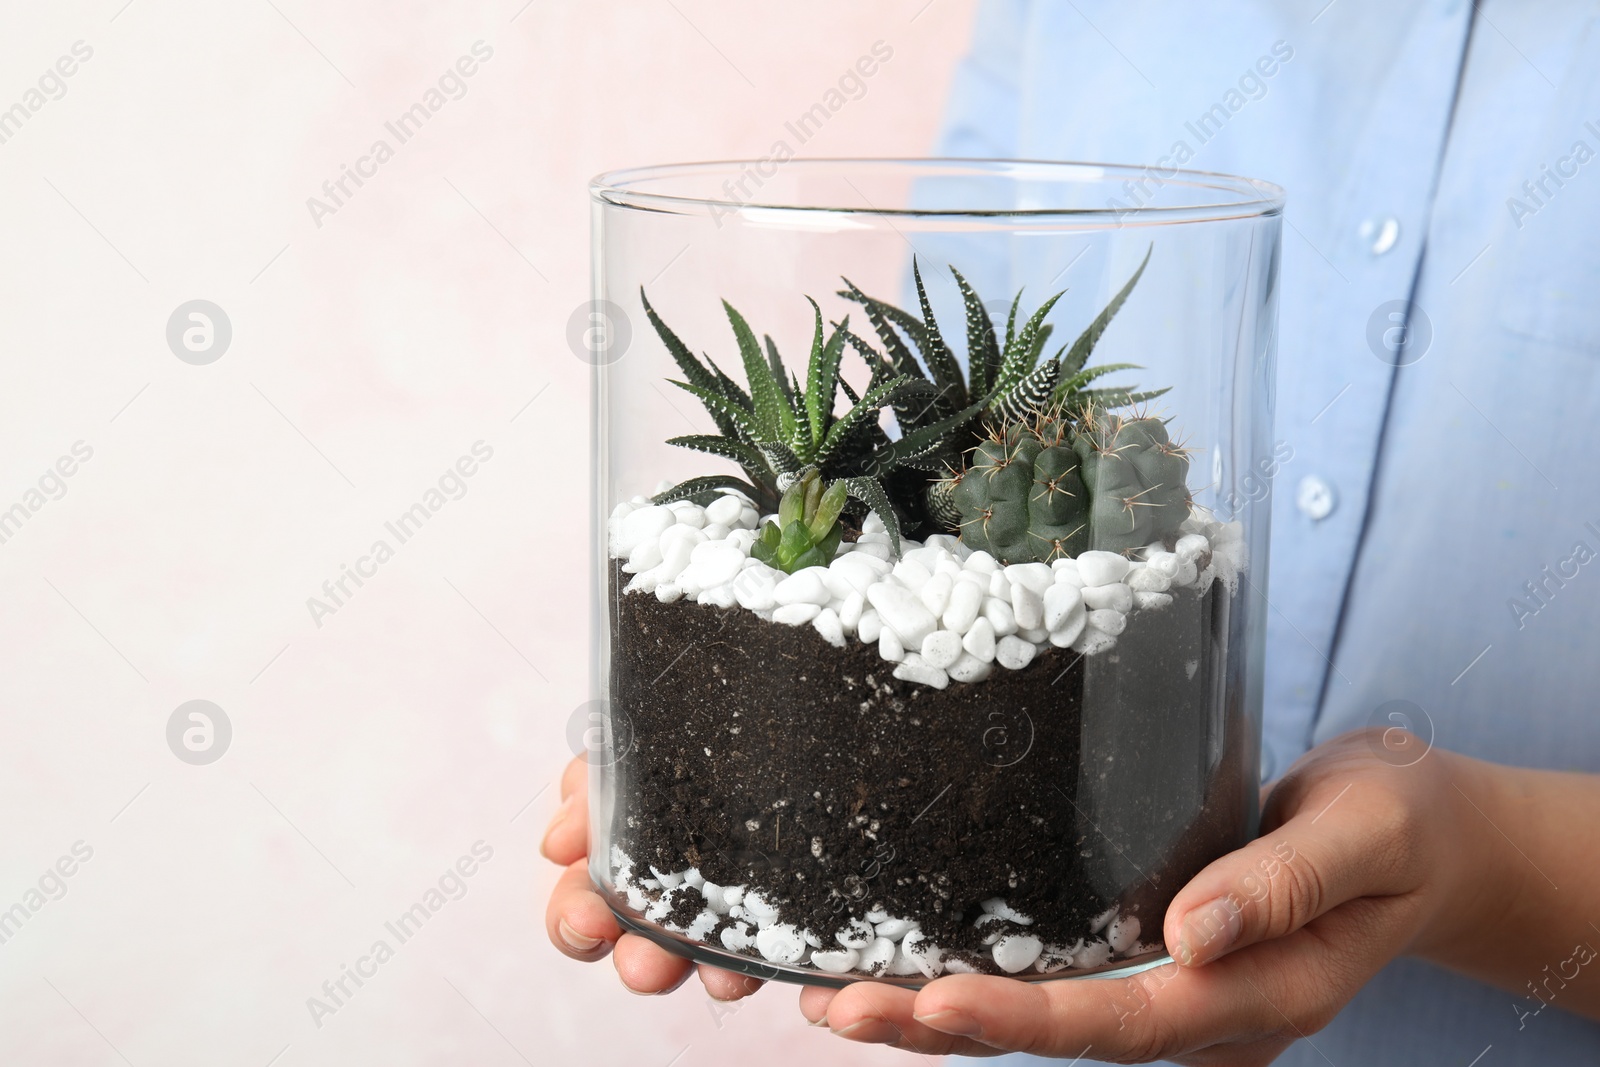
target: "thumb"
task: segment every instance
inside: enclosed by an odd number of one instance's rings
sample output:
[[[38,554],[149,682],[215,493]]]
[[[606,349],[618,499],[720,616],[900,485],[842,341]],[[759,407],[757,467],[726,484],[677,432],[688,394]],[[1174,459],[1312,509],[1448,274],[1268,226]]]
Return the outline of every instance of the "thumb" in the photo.
[[[1164,933],[1176,961],[1182,966],[1198,966],[1247,945],[1287,936],[1336,906],[1382,888],[1381,869],[1387,849],[1376,848],[1364,820],[1305,814],[1290,819],[1269,834],[1205,867],[1177,896],[1167,910]]]

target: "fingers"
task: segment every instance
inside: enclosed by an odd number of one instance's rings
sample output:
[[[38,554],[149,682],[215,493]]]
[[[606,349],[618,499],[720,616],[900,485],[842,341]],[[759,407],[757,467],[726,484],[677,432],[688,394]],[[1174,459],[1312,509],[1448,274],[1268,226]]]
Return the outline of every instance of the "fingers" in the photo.
[[[722,1001],[734,1001],[742,999],[758,991],[764,983],[760,979],[707,965],[701,963],[698,967],[699,978],[707,993],[714,999]]]
[[[994,1056],[1003,1050],[976,1042],[962,1035],[946,1033],[928,1026],[916,1019],[913,1014],[917,991],[863,980],[838,991],[806,991],[801,998],[802,1012],[810,1021],[820,1005],[825,1009],[813,1022],[825,1022],[836,1035],[856,1042],[886,1044],[927,1056],[942,1055]]]
[[[672,992],[680,987],[694,969],[691,961],[674,955],[640,935],[629,933],[623,935],[616,943],[613,959],[620,981],[632,992],[642,995],[658,995]]]
[[[565,865],[587,856],[588,845],[586,763],[580,756],[570,762],[564,770],[561,782],[562,803],[552,817],[540,847],[541,853],[554,862]]]
[[[1165,917],[1164,934],[1177,962],[1195,967],[1248,945],[1289,935],[1341,904],[1363,896],[1379,896],[1406,891],[1392,838],[1385,830],[1386,815],[1367,801],[1383,794],[1366,781],[1331,779],[1312,787],[1286,780],[1272,798],[1282,822],[1271,833],[1205,867],[1174,899]],[[1280,797],[1286,787],[1294,791],[1292,802]]]
[[[548,935],[559,950],[575,959],[591,961],[603,958],[623,932],[605,901],[594,890],[585,864],[581,858],[567,867],[557,882],[547,906],[546,925]]]

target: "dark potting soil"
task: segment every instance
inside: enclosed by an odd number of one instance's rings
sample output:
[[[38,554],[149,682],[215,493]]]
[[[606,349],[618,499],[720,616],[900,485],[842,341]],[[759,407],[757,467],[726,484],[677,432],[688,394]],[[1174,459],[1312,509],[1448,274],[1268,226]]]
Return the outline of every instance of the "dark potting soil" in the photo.
[[[780,918],[831,941],[834,932],[876,905],[894,916],[916,919],[934,944],[986,971],[997,970],[973,923],[981,901],[997,896],[1036,921],[1027,931],[1049,944],[1071,945],[1088,934],[1091,919],[1113,904],[1140,917],[1145,944],[1158,942],[1164,909],[1184,883],[1209,861],[1249,839],[1255,816],[1254,750],[1242,708],[1223,699],[1244,689],[1241,679],[1225,680],[1227,642],[1244,638],[1225,589],[1177,590],[1168,608],[1137,612],[1113,649],[1090,658],[1050,647],[1022,671],[996,668],[987,680],[938,689],[896,679],[873,645],[830,646],[812,627],[775,624],[741,608],[720,609],[684,601],[664,605],[648,594],[616,595],[627,577],[613,564],[611,693],[617,788],[612,839],[636,864],[674,872],[692,866],[718,885],[745,885],[780,903]],[[688,893],[671,917],[684,927],[702,906]]]

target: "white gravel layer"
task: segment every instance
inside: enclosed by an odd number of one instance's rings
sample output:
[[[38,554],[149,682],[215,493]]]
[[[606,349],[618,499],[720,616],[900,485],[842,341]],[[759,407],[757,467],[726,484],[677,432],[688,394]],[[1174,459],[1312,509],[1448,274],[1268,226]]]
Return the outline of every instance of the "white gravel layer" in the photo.
[[[718,886],[704,880],[697,869],[664,873],[646,867],[646,877],[637,877],[634,861],[615,844],[610,854],[614,884],[633,910],[667,929],[699,942],[719,943],[724,949],[777,964],[812,968],[830,973],[936,977],[943,973],[971,973],[979,970],[971,961],[947,956],[944,949],[930,941],[917,920],[894,916],[876,905],[858,915],[842,911],[835,929],[816,931],[780,921],[780,905],[742,887]],[[997,970],[1007,974],[1099,969],[1115,958],[1126,959],[1160,951],[1160,945],[1139,942],[1140,920],[1134,915],[1111,908],[1091,921],[1090,928],[1073,946],[1048,944],[1029,930],[1035,919],[1011,908],[1002,897],[982,901],[972,926],[993,928],[983,940]],[[699,894],[706,904],[688,925],[675,924],[667,917],[684,894]],[[726,918],[732,922],[713,937],[713,930]]]
[[[875,513],[867,515],[859,541],[841,544],[833,562],[788,575],[750,556],[762,518],[745,495],[726,490],[704,509],[687,501],[655,506],[643,495],[617,505],[608,521],[609,552],[631,576],[626,593],[650,594],[667,603],[685,599],[726,608],[736,605],[778,625],[810,626],[837,648],[854,641],[875,646],[897,678],[943,689],[953,680],[971,684],[988,678],[994,664],[1009,670],[1025,669],[1039,652],[1054,646],[1093,656],[1109,651],[1141,612],[1161,611],[1172,603],[1171,589],[1192,587],[1202,594],[1219,580],[1231,595],[1248,563],[1241,522],[1219,523],[1197,507],[1171,548],[1158,542],[1126,556],[1097,550],[1045,563],[1004,564],[946,534],[930,535],[923,543],[903,538],[898,559],[891,552],[889,534]]]

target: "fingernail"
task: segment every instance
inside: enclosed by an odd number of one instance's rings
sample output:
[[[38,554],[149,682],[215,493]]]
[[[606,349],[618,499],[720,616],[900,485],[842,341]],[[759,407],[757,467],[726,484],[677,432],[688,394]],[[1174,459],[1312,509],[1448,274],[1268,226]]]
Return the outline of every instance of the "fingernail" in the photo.
[[[558,935],[564,944],[577,953],[587,953],[602,944],[602,939],[589,937],[578,932],[574,929],[563,919],[558,922]]]
[[[1193,966],[1214,960],[1228,951],[1237,940],[1242,928],[1242,913],[1236,902],[1224,895],[1192,910],[1183,920],[1179,941],[1174,957],[1182,966]]]
[[[868,1043],[890,1043],[900,1038],[900,1031],[886,1020],[870,1019],[862,1019],[842,1029],[834,1030],[835,1035],[852,1040]]]
[[[952,1009],[945,1009],[928,1015],[913,1015],[918,1021],[941,1032],[957,1036],[975,1037],[980,1034],[981,1028],[978,1022],[966,1013]]]

